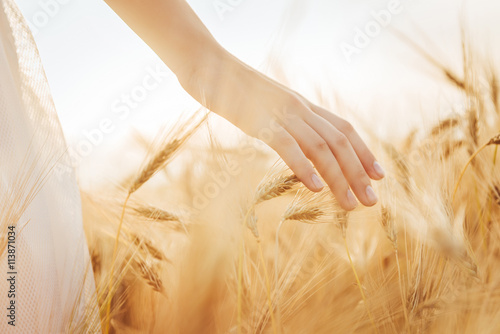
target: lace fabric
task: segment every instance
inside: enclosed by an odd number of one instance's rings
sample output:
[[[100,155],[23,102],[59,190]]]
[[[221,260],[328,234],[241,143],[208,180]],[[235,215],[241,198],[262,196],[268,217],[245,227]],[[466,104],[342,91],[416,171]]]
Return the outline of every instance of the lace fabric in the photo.
[[[0,207],[0,270],[5,278],[0,280],[0,333],[101,333],[92,268],[82,223],[81,205],[79,192],[74,171],[71,167],[66,144],[35,43],[28,27],[16,5],[12,0],[0,0]],[[12,314],[11,305],[14,305],[14,318],[7,316]],[[13,318],[15,326],[8,324]]]

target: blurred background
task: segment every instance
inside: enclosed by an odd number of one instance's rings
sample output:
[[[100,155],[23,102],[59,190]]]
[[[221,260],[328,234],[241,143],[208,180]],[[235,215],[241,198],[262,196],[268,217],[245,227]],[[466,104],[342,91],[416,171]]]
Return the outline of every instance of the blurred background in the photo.
[[[489,0],[459,1],[453,0],[319,0],[315,1],[295,0],[188,0],[189,3],[215,37],[224,47],[250,65],[287,84],[315,102],[320,103],[354,123],[361,129],[368,129],[384,137],[404,135],[411,127],[425,125],[462,109],[460,96],[446,81],[441,72],[430,64],[401,38],[401,34],[462,76],[461,27],[484,59],[478,60],[494,64],[499,54],[500,37],[495,33],[499,27],[500,2]],[[140,40],[102,0],[17,0],[35,36],[61,122],[71,150],[77,151],[80,158],[77,162],[81,177],[89,170],[100,170],[102,179],[110,177],[108,153],[117,148],[126,156],[128,139],[133,131],[152,138],[161,125],[175,121],[180,114],[193,112],[199,105],[182,90],[174,76],[151,50]],[[221,131],[236,131],[221,120]]]

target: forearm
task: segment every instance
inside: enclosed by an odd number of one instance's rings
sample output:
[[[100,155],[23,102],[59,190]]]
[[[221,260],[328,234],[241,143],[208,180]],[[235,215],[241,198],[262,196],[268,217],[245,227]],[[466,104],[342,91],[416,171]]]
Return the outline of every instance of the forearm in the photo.
[[[193,71],[198,71],[206,67],[217,58],[223,57],[226,53],[209,32],[190,7],[185,0],[105,0],[110,7],[148,44],[174,73],[178,76],[179,80],[185,80],[190,77]]]
[[[176,75],[180,83],[187,92],[199,102],[211,110],[227,118],[229,113],[234,113],[234,108],[241,100],[238,95],[242,93],[237,87],[237,81],[253,81],[249,79],[259,75],[223,49],[209,32],[190,7],[185,0],[105,0],[108,4],[153,50]],[[233,123],[237,122],[232,118]]]

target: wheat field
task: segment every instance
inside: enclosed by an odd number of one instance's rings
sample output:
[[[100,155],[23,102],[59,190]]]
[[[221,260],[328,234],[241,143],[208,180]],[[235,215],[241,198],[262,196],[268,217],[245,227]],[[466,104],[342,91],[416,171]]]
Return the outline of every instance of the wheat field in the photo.
[[[500,262],[500,181],[498,149],[500,142],[500,101],[498,75],[494,67],[478,61],[464,46],[464,70],[460,75],[441,65],[436,65],[440,75],[461,92],[467,110],[444,119],[432,127],[412,130],[404,140],[392,141],[367,133],[368,142],[388,172],[384,180],[375,184],[380,200],[376,207],[360,207],[349,213],[342,211],[328,189],[316,194],[308,191],[286,167],[256,141],[248,140],[243,148],[223,146],[211,128],[211,116],[201,111],[161,133],[153,143],[137,138],[145,148],[144,161],[120,184],[82,192],[84,222],[96,282],[101,324],[112,333],[496,333],[500,331],[500,269],[495,269]],[[199,136],[209,139],[201,145]]]

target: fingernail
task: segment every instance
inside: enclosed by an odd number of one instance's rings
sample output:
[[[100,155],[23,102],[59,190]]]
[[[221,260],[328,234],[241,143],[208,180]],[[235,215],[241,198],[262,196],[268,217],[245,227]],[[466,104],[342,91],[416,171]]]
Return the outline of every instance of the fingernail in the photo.
[[[368,201],[372,204],[375,204],[378,200],[378,199],[375,193],[373,188],[369,185],[366,188],[366,193]]]
[[[315,186],[319,189],[322,189],[324,186],[323,182],[322,182],[316,174],[313,174],[312,177],[312,181]]]
[[[352,208],[355,208],[358,204],[358,203],[354,195],[350,189],[347,192],[347,198],[349,203]]]
[[[385,176],[385,172],[381,165],[376,161],[375,161],[373,165],[373,167],[375,171],[380,177],[384,177]]]

